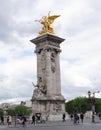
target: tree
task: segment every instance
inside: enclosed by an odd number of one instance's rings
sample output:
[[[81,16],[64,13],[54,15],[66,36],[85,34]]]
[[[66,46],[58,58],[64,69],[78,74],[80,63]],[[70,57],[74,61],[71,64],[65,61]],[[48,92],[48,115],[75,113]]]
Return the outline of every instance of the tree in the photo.
[[[9,108],[5,111],[7,111],[8,115],[15,116],[15,108]]]
[[[4,112],[1,108],[0,111],[0,117],[4,115]]]
[[[96,113],[97,113],[101,112],[101,99],[99,98],[95,98],[95,109]]]
[[[88,99],[85,97],[78,97],[70,101],[68,101],[65,105],[66,110],[70,115],[70,113],[74,113],[76,111],[77,112],[81,112],[85,113],[87,111],[88,107]]]
[[[65,103],[65,108],[66,110],[69,114],[75,112],[73,111],[81,112],[85,113],[86,111],[91,110],[92,110],[92,99],[93,98],[89,99],[85,97],[78,97],[74,99]],[[95,109],[96,113],[97,113],[101,112],[101,98],[95,98]]]
[[[15,113],[18,115],[30,115],[32,112],[32,110],[31,110],[27,107],[23,105],[18,105],[20,106],[16,106],[15,109]]]

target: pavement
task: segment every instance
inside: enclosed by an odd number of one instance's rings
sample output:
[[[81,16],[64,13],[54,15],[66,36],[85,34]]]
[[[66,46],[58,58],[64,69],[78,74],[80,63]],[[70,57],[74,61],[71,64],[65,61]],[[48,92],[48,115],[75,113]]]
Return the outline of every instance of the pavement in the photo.
[[[44,123],[37,123],[36,126],[39,127],[45,127],[58,126],[66,126],[79,125],[83,125],[81,124],[86,125],[99,124],[101,125],[101,120],[97,119],[96,118],[95,123],[92,123],[92,120],[90,118],[86,118],[86,120],[85,118],[83,123],[79,122],[79,124],[75,124],[72,122],[74,121],[69,119],[63,122],[62,120],[60,121],[48,121]],[[15,127],[15,123],[11,124],[13,125],[8,126],[7,124],[3,125],[0,125],[0,129],[14,128],[17,127],[18,129],[18,127],[22,127],[21,123],[20,125],[16,125]],[[32,124],[28,124],[30,123],[26,122],[27,127],[30,127],[28,128],[35,126]]]

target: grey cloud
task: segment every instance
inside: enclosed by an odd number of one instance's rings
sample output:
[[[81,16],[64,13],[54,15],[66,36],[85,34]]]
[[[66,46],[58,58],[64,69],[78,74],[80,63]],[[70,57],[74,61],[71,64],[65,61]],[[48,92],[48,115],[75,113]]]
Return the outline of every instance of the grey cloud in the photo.
[[[34,18],[31,24],[31,21],[29,24],[27,21],[22,23],[15,24],[15,32],[21,37],[27,37],[33,35],[31,34],[36,35],[37,32],[38,34],[39,27],[37,26],[35,26],[34,22]]]
[[[6,42],[10,40],[12,37],[11,38],[12,35],[11,34],[13,30],[13,26],[12,13],[12,5],[8,2],[2,1],[2,4],[0,4],[0,40],[2,41],[6,41]]]
[[[95,1],[97,0],[90,0],[90,3],[91,7],[95,8],[98,12],[99,10],[99,14],[100,14],[101,8],[101,1],[99,0]]]
[[[86,10],[86,7],[84,10],[80,10],[83,12],[78,12],[78,14],[71,16],[70,22],[68,22],[70,20],[67,20],[67,24],[66,22],[67,25],[65,25],[65,32],[67,31],[69,35],[75,36],[86,30],[91,30],[93,28],[98,27],[98,29],[101,24],[101,16],[100,18],[101,12],[101,8],[100,4],[101,6],[101,1],[90,0],[90,2],[88,2],[88,3],[87,10]],[[81,15],[81,17],[78,16]],[[86,11],[89,10],[88,11],[88,12]]]
[[[16,76],[16,79],[14,78],[11,79],[11,76],[9,80],[9,76],[8,79],[5,81],[7,81],[11,80],[9,84],[8,85],[0,83],[1,84],[3,89],[1,90],[0,99],[0,100],[13,98],[16,97],[30,97],[31,99],[33,91],[33,87],[32,82],[28,82],[30,81],[32,76],[26,76],[26,79],[22,78],[17,78]],[[30,79],[29,81],[27,80]],[[33,79],[32,80],[33,82]]]
[[[80,97],[88,96],[87,93],[89,90],[89,88],[85,88],[81,86],[82,87],[68,86],[68,83],[66,87],[65,85],[62,89],[62,93],[64,93],[65,98],[69,100],[73,99],[74,98],[79,97],[82,96]]]
[[[33,16],[33,20],[31,24],[31,20],[29,24],[28,21],[20,22],[18,22],[21,17],[28,11],[25,10],[28,10],[30,14],[31,12],[29,11],[30,5],[32,8],[32,5],[33,5],[33,9],[34,8],[36,1],[32,1],[32,0],[30,1],[26,0],[28,1],[19,2],[21,1],[17,2],[19,1],[14,2],[11,0],[7,1],[2,1],[2,4],[0,6],[0,40],[3,41],[8,44],[9,43],[14,42],[16,39],[13,34],[14,34],[14,33],[19,35],[20,36],[24,36],[31,35],[33,33],[34,35],[34,29],[36,33],[38,31],[37,27],[34,27],[33,22],[34,24],[34,14]],[[26,15],[28,16],[29,14],[27,13]],[[21,11],[22,13],[20,16]],[[32,2],[33,4],[30,4]]]

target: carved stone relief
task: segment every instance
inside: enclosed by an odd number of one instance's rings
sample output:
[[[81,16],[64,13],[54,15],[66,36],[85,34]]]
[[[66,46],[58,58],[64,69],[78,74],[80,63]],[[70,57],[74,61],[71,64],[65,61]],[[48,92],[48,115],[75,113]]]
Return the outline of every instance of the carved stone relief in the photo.
[[[46,61],[45,50],[43,50],[41,54],[41,63],[42,71],[44,71],[46,67]]]
[[[52,52],[51,55],[51,69],[54,74],[56,67],[56,63],[55,56],[56,56],[55,52]]]
[[[53,106],[53,110],[57,112],[62,110],[62,108],[61,104],[56,102]]]

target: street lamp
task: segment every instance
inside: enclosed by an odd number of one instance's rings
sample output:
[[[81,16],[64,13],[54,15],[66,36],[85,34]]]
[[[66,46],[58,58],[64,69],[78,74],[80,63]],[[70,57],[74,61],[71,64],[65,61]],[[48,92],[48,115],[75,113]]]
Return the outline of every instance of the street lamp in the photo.
[[[88,91],[88,96],[90,100],[91,94],[91,93],[92,92]]]
[[[93,94],[92,99],[92,120],[93,124],[95,121],[95,93],[95,92],[91,94]]]
[[[92,115],[92,121],[94,124],[95,120],[95,93],[99,93],[100,91],[95,92],[91,93],[92,92],[88,91],[88,95],[89,99],[90,99],[92,100],[90,100],[91,102]],[[92,94],[92,98],[91,98],[91,94]]]

